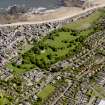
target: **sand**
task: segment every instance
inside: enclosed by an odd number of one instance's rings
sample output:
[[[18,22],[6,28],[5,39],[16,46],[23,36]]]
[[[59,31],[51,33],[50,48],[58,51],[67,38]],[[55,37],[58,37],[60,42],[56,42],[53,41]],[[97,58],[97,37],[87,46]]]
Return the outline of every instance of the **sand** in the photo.
[[[29,24],[33,24],[47,22],[51,21],[62,20],[69,17],[73,17],[73,16],[81,14],[86,12],[92,9],[103,7],[105,7],[105,0],[94,0],[94,3],[92,7],[87,8],[84,10],[83,8],[75,7],[62,7],[52,11],[45,13],[40,14],[36,14],[30,15],[31,14],[23,15],[17,19],[16,17],[16,21],[14,17],[14,20],[10,21],[10,22],[8,25],[7,23],[3,25],[1,24],[0,26],[9,25],[9,26],[12,25],[16,25]]]
[[[48,13],[44,14],[40,14],[39,16],[39,14],[33,15],[29,16],[31,15],[27,16],[27,20],[30,21],[43,21],[47,20],[58,19],[60,17],[61,18],[66,16],[69,17],[70,15],[70,17],[80,13],[86,10],[96,7],[100,5],[105,5],[105,0],[94,0],[94,2],[93,7],[87,8],[84,10],[82,8],[72,7],[62,7],[58,9],[57,9],[53,12]]]

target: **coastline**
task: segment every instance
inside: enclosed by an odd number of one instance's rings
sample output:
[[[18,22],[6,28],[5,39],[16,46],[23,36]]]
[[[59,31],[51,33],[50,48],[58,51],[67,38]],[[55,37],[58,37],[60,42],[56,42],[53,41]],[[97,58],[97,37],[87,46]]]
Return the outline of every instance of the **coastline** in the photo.
[[[96,4],[92,7],[88,8],[84,10],[82,8],[74,7],[62,7],[55,9],[47,10],[44,12],[36,14],[30,14],[32,15],[28,14],[25,14],[21,16],[21,18],[25,18],[27,20],[12,22],[14,23],[7,24],[3,23],[5,24],[0,24],[0,27],[3,26],[19,25],[26,24],[40,24],[48,22],[53,22],[60,21],[70,18],[83,14],[87,13],[86,12],[95,10],[101,8],[105,7],[105,0],[100,0],[102,1],[96,0],[95,3]]]
[[[66,18],[72,17],[78,15],[82,13],[84,13],[92,9],[101,8],[101,7],[105,7],[105,0],[100,0],[102,1],[98,0],[95,0],[94,2],[94,6],[86,9],[84,11],[82,8],[76,7],[61,7],[54,10],[54,12],[52,12],[46,13],[46,12],[43,14],[41,14],[31,15],[27,17],[27,20],[31,22],[32,21],[36,21],[37,22],[50,20],[57,19],[59,20],[59,18],[64,18],[68,17]]]

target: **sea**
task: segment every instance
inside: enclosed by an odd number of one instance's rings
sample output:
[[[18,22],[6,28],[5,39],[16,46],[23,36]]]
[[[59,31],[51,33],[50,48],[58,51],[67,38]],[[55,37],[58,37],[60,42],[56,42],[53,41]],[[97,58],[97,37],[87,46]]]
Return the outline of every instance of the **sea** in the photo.
[[[60,7],[62,5],[62,1],[61,3],[62,0],[0,0],[0,8],[8,8],[10,6],[17,5],[21,6],[25,6],[29,8],[40,8],[53,9]]]

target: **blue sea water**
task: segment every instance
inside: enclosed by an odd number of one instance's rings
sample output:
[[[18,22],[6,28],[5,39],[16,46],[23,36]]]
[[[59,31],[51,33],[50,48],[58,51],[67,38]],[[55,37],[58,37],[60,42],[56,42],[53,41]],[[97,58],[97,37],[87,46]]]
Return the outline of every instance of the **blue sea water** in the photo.
[[[25,6],[30,8],[31,7],[36,8],[43,7],[47,9],[52,9],[56,8],[60,6],[60,0],[0,0],[0,8],[7,8],[8,6],[12,6],[16,4],[16,5],[20,5],[21,6],[25,5]]]

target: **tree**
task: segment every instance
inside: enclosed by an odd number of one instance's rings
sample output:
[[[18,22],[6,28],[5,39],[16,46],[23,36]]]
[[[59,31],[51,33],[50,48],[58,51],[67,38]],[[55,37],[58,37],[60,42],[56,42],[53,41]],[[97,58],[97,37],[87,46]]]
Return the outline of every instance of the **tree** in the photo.
[[[13,61],[12,66],[16,66],[16,63],[14,62]]]
[[[70,35],[77,36],[79,34],[77,30],[73,30],[72,28],[71,33]]]
[[[34,54],[40,54],[40,48],[39,47],[35,45],[32,50],[34,51]]]
[[[34,54],[30,54],[30,60],[31,64],[36,64],[36,55]]]
[[[47,57],[50,61],[52,57],[52,55],[50,54],[48,54]]]
[[[84,41],[85,37],[86,36],[81,35],[80,37],[75,40],[79,42],[82,43]]]
[[[70,29],[66,27],[61,27],[63,28],[59,29],[59,31],[64,32],[70,32],[71,30]]]

